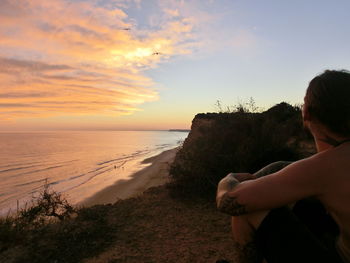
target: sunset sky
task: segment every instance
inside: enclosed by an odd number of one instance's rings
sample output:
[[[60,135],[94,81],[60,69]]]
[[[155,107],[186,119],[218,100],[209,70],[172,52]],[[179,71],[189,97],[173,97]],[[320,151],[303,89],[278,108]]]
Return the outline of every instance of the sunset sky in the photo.
[[[326,69],[350,69],[350,31],[349,20],[350,0],[295,0],[291,1],[275,0],[109,0],[0,0],[0,131],[103,129],[123,130],[189,128],[195,113],[216,111],[215,102],[219,99],[223,105],[233,105],[240,101],[244,102],[253,97],[257,105],[265,109],[279,102],[301,103],[308,83],[312,77]]]

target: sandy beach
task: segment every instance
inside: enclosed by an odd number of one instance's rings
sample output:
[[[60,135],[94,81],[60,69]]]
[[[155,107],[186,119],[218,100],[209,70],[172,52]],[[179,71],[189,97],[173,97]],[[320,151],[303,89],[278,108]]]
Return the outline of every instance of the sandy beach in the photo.
[[[114,203],[119,200],[137,196],[137,195],[141,194],[146,190],[151,187],[158,186],[166,183],[169,179],[168,174],[169,166],[174,159],[178,148],[165,151],[158,155],[147,159],[142,162],[145,163],[151,163],[151,165],[133,174],[129,180],[121,180],[110,186],[102,190],[91,197],[77,204],[77,206],[84,206],[86,207],[99,204],[103,204]]]

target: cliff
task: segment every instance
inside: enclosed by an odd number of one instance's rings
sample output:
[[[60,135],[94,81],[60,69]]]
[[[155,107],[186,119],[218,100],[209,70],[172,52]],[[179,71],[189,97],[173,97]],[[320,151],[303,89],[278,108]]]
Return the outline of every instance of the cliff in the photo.
[[[286,103],[280,103],[261,113],[254,113],[243,111],[228,113],[215,113],[197,114],[192,123],[191,131],[182,148],[178,153],[170,170],[172,181],[171,187],[174,191],[174,195],[194,195],[212,198],[219,180],[226,174],[230,172],[254,172],[266,165],[278,160],[293,161],[306,157],[315,152],[311,138],[303,129],[300,108],[292,106]]]

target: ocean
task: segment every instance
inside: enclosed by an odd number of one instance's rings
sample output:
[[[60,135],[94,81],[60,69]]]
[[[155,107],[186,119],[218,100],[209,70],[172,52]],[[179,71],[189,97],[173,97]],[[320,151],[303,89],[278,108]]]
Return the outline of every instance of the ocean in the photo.
[[[142,164],[143,160],[180,145],[187,136],[188,132],[152,131],[51,131],[49,132],[30,132],[0,133],[0,214],[3,215],[29,204],[38,193],[43,190],[43,185],[48,184],[51,189],[61,193],[70,203],[75,204],[80,202],[121,179],[127,179],[136,172],[150,164]]]

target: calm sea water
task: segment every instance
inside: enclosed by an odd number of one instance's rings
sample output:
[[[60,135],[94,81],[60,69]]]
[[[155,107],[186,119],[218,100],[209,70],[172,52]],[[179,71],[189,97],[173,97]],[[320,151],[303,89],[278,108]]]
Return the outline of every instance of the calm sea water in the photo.
[[[142,160],[150,157],[177,146],[187,137],[188,133],[181,132],[153,131],[81,131],[72,132],[60,131],[55,132],[5,133],[0,133],[0,214],[8,213],[9,209],[17,209],[17,201],[21,207],[31,200],[42,189],[46,181],[53,190],[60,192],[72,203],[77,203],[91,196],[97,192],[121,179],[126,179],[135,172],[148,165],[142,164]]]

